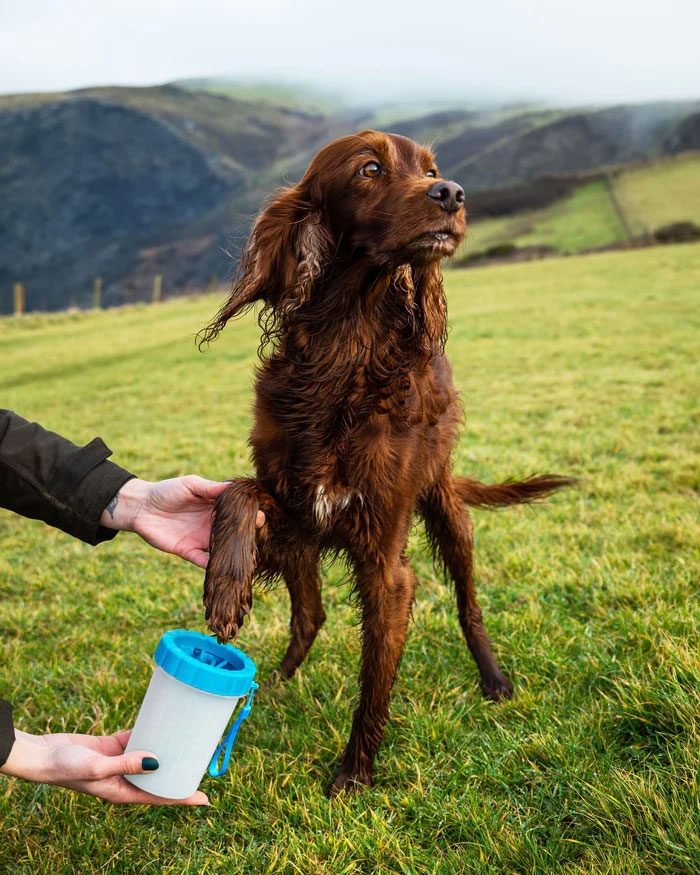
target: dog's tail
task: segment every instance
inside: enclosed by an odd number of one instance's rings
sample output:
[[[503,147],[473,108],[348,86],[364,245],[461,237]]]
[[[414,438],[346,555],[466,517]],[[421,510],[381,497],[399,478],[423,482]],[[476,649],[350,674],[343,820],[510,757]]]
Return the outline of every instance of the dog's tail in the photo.
[[[529,504],[542,500],[554,492],[576,484],[577,479],[556,475],[534,475],[520,481],[508,481],[493,485],[487,485],[465,477],[455,477],[454,482],[457,494],[466,505],[476,508],[490,509],[519,504]]]

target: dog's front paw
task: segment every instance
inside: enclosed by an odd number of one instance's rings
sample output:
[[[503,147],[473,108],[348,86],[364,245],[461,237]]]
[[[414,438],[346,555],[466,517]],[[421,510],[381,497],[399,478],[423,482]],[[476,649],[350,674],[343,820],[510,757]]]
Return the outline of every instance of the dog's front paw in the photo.
[[[482,678],[481,688],[484,696],[489,699],[495,702],[500,702],[513,697],[513,687],[507,677],[499,672],[487,678]]]
[[[221,643],[235,638],[252,606],[252,584],[257,562],[256,533],[256,518],[259,507],[256,482],[248,480],[234,480],[217,498],[213,517],[210,544],[210,556],[205,576],[203,599],[208,624]]]
[[[237,636],[246,616],[250,614],[252,603],[252,587],[250,579],[242,580],[226,576],[222,577],[208,571],[206,577],[204,594],[205,614],[208,626],[215,635],[220,643],[234,640]]]

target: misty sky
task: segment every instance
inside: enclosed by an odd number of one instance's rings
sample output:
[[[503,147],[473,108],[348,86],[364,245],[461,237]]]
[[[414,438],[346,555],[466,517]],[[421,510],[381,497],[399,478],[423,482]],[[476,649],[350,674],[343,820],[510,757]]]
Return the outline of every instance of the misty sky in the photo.
[[[350,0],[346,4],[325,0],[91,0],[0,0],[0,93],[64,89],[103,84],[156,84],[180,78],[221,75],[316,84],[343,93],[357,103],[375,103],[385,99],[446,100],[540,99],[555,102],[604,103],[675,98],[700,98],[700,0],[522,0],[442,0],[438,2],[407,0]]]

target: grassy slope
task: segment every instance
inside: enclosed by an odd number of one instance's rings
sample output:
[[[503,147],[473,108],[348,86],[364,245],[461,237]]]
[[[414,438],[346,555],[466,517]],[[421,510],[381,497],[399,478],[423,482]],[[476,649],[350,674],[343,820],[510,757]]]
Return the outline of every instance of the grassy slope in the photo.
[[[569,197],[546,208],[510,217],[481,220],[478,215],[471,215],[469,240],[462,246],[458,257],[504,242],[512,242],[520,246],[549,245],[561,252],[572,252],[604,246],[624,240],[625,234],[615,213],[605,183],[597,180],[579,188]],[[690,153],[662,160],[649,165],[625,170],[614,181],[615,188],[633,234],[641,234],[673,221],[686,220],[700,222],[700,153]]]
[[[491,480],[548,469],[582,477],[581,487],[541,508],[477,514],[477,577],[488,629],[517,691],[513,701],[497,708],[479,698],[476,670],[461,640],[452,597],[435,573],[417,534],[414,540],[418,598],[373,791],[330,803],[322,794],[350,728],[359,648],[341,569],[330,568],[324,598],[330,616],[306,664],[288,685],[261,689],[253,714],[240,734],[229,776],[203,782],[214,804],[206,811],[116,809],[62,790],[0,780],[0,871],[10,873],[429,873],[660,873],[697,871],[700,840],[697,752],[700,741],[700,571],[698,509],[697,335],[699,326],[700,246],[683,246],[450,273],[451,357],[468,412],[455,468]],[[3,402],[81,442],[101,433],[123,465],[153,479],[191,471],[221,478],[245,471],[251,376],[258,333],[251,319],[234,325],[204,356],[195,351],[191,335],[214,313],[219,300],[206,297],[115,311],[3,320],[0,324],[0,374]],[[162,630],[179,626],[202,628],[201,572],[151,550],[128,534],[95,549],[3,512],[0,516],[0,651],[4,694],[13,700],[23,729],[111,731],[132,723],[151,670],[151,654]],[[260,596],[240,642],[267,678],[286,646],[287,598],[278,591]]]
[[[638,226],[641,232],[648,228],[654,229],[662,225],[681,220],[690,220],[700,223],[700,155],[696,153],[687,153],[622,173],[616,182],[616,188],[624,210]]]
[[[509,241],[521,246],[549,245],[561,252],[571,252],[594,248],[625,239],[624,231],[615,213],[604,181],[595,181],[574,191],[571,196],[546,208],[512,216],[486,220],[481,223],[476,215],[471,225],[467,243],[462,248],[466,253]]]

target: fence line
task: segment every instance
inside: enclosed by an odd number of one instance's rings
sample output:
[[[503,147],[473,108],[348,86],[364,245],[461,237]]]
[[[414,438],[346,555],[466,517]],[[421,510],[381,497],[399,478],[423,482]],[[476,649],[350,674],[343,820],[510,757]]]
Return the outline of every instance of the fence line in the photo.
[[[14,282],[13,287],[13,311],[15,316],[22,316],[26,311],[26,288],[24,282]],[[103,277],[97,276],[93,279],[92,305],[94,309],[102,309]],[[163,290],[163,278],[161,274],[156,274],[153,279],[151,298],[151,303],[157,303],[162,300]],[[208,293],[214,291],[218,285],[218,278],[211,274],[206,289]]]

